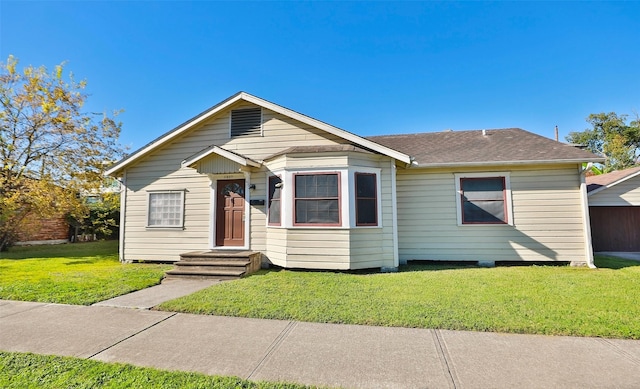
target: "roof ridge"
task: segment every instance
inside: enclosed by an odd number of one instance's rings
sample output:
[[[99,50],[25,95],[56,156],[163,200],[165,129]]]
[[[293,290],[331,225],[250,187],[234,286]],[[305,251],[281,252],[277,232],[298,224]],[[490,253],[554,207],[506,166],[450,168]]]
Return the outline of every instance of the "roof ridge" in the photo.
[[[411,133],[389,134],[378,135],[366,136],[367,139],[371,138],[382,137],[407,136],[416,135],[431,134],[454,133],[458,134],[463,133],[475,132],[484,131],[495,131],[516,130],[529,132],[521,128],[515,127],[510,127],[506,128],[493,128],[481,129],[459,130],[450,130],[428,131]]]

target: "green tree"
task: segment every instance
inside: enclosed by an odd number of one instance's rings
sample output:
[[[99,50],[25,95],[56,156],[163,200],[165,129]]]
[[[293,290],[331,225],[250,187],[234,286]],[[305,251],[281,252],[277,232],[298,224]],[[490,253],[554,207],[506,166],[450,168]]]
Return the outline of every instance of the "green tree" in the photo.
[[[607,113],[592,114],[586,119],[593,127],[580,132],[571,132],[565,139],[572,143],[585,145],[587,149],[606,158],[606,161],[603,168],[603,172],[608,172],[632,167],[640,163],[640,119],[638,118],[627,123],[627,115],[619,115],[613,112]]]
[[[118,142],[121,124],[115,121],[118,111],[110,115],[87,113],[82,110],[87,97],[84,92],[86,81],[77,82],[71,73],[65,75],[63,63],[50,72],[44,67],[28,66],[21,71],[17,70],[18,61],[10,55],[6,63],[0,63],[0,249],[5,249],[10,243],[26,217],[46,217],[62,213],[67,213],[80,218],[90,212],[82,199],[82,194],[98,192],[104,183],[103,170],[106,162],[122,157],[123,151]]]

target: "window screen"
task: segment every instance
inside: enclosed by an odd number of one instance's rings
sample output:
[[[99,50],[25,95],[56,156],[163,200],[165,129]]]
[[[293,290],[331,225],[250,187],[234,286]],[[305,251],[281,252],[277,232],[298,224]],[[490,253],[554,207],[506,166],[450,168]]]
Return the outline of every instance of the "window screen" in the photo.
[[[462,203],[462,220],[463,224],[503,224],[507,223],[505,200],[505,181],[504,177],[483,177],[481,178],[461,178],[460,181]]]
[[[322,173],[324,174],[303,174],[295,175],[294,192],[295,224],[310,224],[339,225],[340,221],[339,174],[335,173],[331,174]]]

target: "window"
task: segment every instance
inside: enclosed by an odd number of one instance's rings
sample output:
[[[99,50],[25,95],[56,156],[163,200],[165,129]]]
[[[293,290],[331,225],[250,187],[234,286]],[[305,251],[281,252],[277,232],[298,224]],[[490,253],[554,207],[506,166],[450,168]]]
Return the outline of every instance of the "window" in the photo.
[[[269,199],[268,206],[268,225],[281,225],[281,193],[282,181],[279,176],[270,176],[268,182],[269,182],[268,191],[269,189],[268,198]]]
[[[462,224],[506,224],[509,222],[508,213],[506,178],[501,177],[461,177],[459,185],[460,189],[460,196]]]
[[[355,184],[356,226],[376,226],[378,214],[377,207],[377,181],[376,174],[370,173],[355,173]]]
[[[168,192],[150,192],[149,195],[148,222],[148,227],[183,227],[183,217],[184,191],[172,191]]]
[[[231,110],[231,116],[230,135],[233,137],[244,135],[249,135],[260,136],[262,133],[262,128],[261,124],[262,120],[262,112],[260,107],[256,108]]]
[[[294,175],[294,224],[313,225],[333,225],[338,226],[341,224],[340,213],[340,200],[339,173],[311,173],[309,174],[298,174]]]

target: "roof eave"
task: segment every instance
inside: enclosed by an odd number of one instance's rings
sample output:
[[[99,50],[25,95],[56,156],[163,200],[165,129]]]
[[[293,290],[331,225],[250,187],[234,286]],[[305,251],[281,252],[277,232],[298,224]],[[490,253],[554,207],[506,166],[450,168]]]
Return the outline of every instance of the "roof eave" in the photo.
[[[407,164],[411,162],[411,157],[408,155],[382,145],[346,131],[305,115],[299,113],[249,94],[244,94],[243,98],[247,101],[264,107],[275,112],[279,113],[327,132],[364,147],[401,161]]]
[[[620,179],[614,182],[607,185],[603,185],[598,188],[588,192],[588,196],[590,196],[599,192],[617,185],[630,179],[640,175],[640,171],[638,171],[634,173]]]
[[[243,98],[246,93],[244,92],[239,92],[234,95],[192,118],[170,131],[164,134],[136,151],[131,155],[118,162],[104,173],[107,175],[115,175],[126,168],[126,167],[154,149],[164,144],[180,135],[197,124],[205,120]]]
[[[436,163],[427,163],[425,164],[417,163],[412,164],[412,168],[435,168],[458,167],[476,167],[489,166],[512,165],[542,165],[565,164],[571,164],[575,163],[578,164],[590,162],[601,162],[605,159],[597,158],[593,158],[591,159],[573,159],[551,160],[530,160],[508,161],[491,161],[469,162]]]
[[[254,167],[259,168],[261,165],[261,163],[247,157],[242,156],[229,151],[222,148],[218,146],[212,146],[212,147],[192,157],[183,161],[182,164],[183,167],[191,167],[200,161],[212,154],[215,154],[244,166]]]
[[[249,94],[245,92],[240,92],[198,115],[139,149],[130,156],[120,161],[105,172],[106,175],[115,175],[125,169],[126,167],[151,151],[182,134],[191,128],[238,101],[241,100],[247,101],[315,127],[344,139],[406,163],[409,164],[411,160],[410,156],[393,149],[384,146],[328,124]]]

